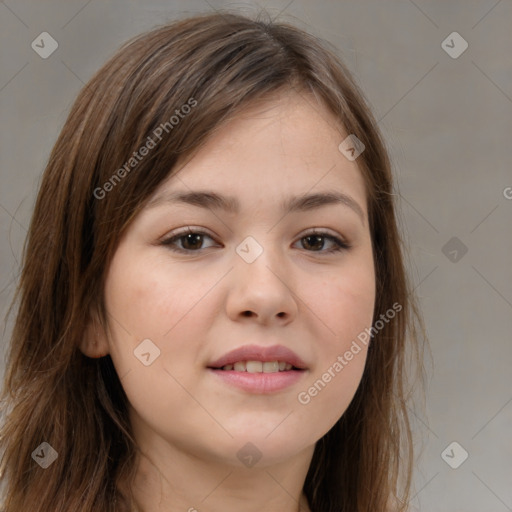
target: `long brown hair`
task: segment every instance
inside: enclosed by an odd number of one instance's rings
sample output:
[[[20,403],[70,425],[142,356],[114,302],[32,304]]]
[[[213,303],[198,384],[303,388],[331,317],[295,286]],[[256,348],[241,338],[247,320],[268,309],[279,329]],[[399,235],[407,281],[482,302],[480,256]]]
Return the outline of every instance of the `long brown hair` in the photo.
[[[397,302],[403,309],[375,335],[370,344],[361,383],[348,409],[330,431],[317,443],[304,487],[312,512],[384,512],[391,503],[395,510],[405,510],[410,492],[413,461],[411,432],[405,399],[410,388],[405,362],[416,361],[422,372],[419,329],[426,332],[405,271],[403,244],[397,226],[390,162],[375,121],[358,86],[333,50],[320,40],[290,25],[223,12],[174,21],[137,37],[125,44],[92,78],[77,97],[46,165],[23,254],[23,269],[13,303],[18,310],[9,347],[2,401],[5,418],[1,429],[2,481],[5,486],[3,512],[133,511],[129,488],[139,454],[127,416],[127,398],[109,355],[96,359],[86,357],[78,348],[93,310],[107,326],[108,316],[102,295],[105,275],[121,236],[158,186],[171,175],[177,159],[194,153],[223,122],[253,102],[273,97],[278,91],[291,90],[320,99],[350,134],[355,134],[367,147],[357,160],[365,181],[376,276],[375,320]],[[59,454],[46,470],[36,463],[32,453],[45,441]],[[157,134],[165,138],[142,159],[132,162],[133,154]],[[181,111],[178,124],[170,119]]]

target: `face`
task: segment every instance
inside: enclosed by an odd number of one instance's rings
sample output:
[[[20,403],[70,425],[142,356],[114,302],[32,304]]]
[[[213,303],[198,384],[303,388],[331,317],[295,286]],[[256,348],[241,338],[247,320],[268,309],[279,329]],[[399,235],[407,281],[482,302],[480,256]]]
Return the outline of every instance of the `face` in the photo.
[[[253,107],[224,125],[194,157],[178,166],[179,171],[163,183],[123,236],[108,271],[105,288],[106,308],[109,314],[109,339],[105,342],[130,403],[130,416],[140,442],[151,443],[154,438],[198,458],[241,466],[254,448],[246,446],[249,441],[257,448],[261,466],[282,461],[309,450],[343,415],[359,384],[365,366],[367,347],[356,338],[371,326],[375,297],[375,279],[364,182],[356,161],[349,161],[337,148],[347,134],[336,128],[335,120],[311,98],[306,101],[298,95],[282,95],[264,106]],[[234,209],[223,209],[220,202],[197,195],[179,203],[175,195],[199,191],[232,198]],[[294,198],[323,193],[338,194],[345,200],[328,202],[320,197],[304,202],[295,201],[295,208],[282,209]]]

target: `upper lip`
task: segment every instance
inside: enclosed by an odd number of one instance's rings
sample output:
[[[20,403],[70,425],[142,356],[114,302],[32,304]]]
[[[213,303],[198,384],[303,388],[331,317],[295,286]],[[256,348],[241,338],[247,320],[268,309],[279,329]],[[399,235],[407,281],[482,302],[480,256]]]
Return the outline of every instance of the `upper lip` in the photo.
[[[260,362],[277,361],[286,362],[299,369],[306,369],[306,365],[302,359],[290,349],[282,345],[265,346],[251,345],[246,345],[239,348],[232,350],[213,362],[209,364],[209,368],[221,368],[227,365],[242,361],[262,361]]]

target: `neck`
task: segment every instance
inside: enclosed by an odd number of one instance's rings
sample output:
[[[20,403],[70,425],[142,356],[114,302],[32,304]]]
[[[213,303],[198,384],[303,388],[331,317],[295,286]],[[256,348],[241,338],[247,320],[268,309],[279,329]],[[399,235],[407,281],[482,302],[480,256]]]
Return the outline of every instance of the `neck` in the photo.
[[[255,465],[251,468],[241,467],[211,459],[196,456],[172,446],[161,438],[153,438],[150,445],[141,446],[142,453],[138,459],[136,476],[130,487],[140,512],[236,512],[311,512],[302,490],[313,452],[314,446],[286,461],[259,468]]]

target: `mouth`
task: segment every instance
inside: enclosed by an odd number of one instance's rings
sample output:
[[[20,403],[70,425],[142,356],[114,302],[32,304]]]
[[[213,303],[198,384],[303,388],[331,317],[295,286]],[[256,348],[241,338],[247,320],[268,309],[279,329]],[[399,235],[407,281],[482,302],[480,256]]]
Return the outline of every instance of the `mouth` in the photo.
[[[233,364],[228,364],[220,368],[211,368],[216,370],[241,372],[254,373],[274,373],[295,370],[301,370],[293,366],[292,364],[285,361],[265,361],[253,360],[251,361],[238,361]]]
[[[261,394],[280,391],[296,383],[308,371],[305,363],[292,351],[281,345],[269,347],[264,347],[253,345],[248,345],[230,352],[206,367],[220,378],[224,384],[237,387],[247,392]]]

